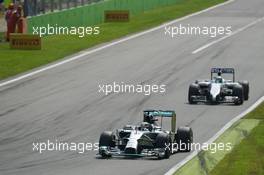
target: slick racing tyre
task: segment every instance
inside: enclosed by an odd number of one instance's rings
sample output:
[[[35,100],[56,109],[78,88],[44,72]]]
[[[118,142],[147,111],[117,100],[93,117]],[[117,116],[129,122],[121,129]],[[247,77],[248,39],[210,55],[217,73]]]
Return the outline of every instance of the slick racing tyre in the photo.
[[[103,146],[107,147],[108,148],[115,147],[115,143],[114,140],[115,136],[114,136],[113,132],[109,131],[104,131],[101,135],[99,141],[99,148]],[[105,158],[110,157],[111,157],[110,155],[102,154],[100,155]]]
[[[170,157],[171,153],[171,143],[172,145],[171,140],[169,134],[165,133],[159,133],[156,138],[155,141],[156,148],[160,148],[165,149],[165,154],[162,158],[161,156],[157,157],[160,159],[164,158],[167,159]]]
[[[178,146],[178,151],[185,152],[190,152],[191,150],[191,145],[193,142],[193,132],[191,128],[189,127],[179,127],[177,130],[176,138],[176,142]]]
[[[244,101],[244,93],[242,85],[235,85],[233,89],[233,96],[235,96],[239,98],[234,102],[236,106],[237,105],[242,105]]]
[[[249,82],[247,81],[240,81],[242,82],[238,82],[242,85],[243,89],[244,95],[244,100],[248,100],[249,98]]]
[[[194,83],[190,85],[189,88],[188,96],[188,100],[190,104],[195,104],[198,103],[194,101],[193,96],[195,96],[199,95],[199,85],[198,84],[194,84]]]

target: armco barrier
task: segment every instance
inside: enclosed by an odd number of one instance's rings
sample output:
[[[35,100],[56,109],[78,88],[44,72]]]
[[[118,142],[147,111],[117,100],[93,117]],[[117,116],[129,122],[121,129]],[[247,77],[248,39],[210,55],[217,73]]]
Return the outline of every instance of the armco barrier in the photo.
[[[102,23],[104,20],[104,10],[129,10],[132,16],[143,12],[149,10],[162,6],[167,6],[176,3],[183,0],[106,0],[101,2],[66,10],[45,14],[28,18],[28,32],[31,33],[33,32],[33,26],[37,27],[38,26],[43,26],[49,24],[55,26],[55,25],[68,27],[73,26],[77,27],[80,26],[90,26]]]

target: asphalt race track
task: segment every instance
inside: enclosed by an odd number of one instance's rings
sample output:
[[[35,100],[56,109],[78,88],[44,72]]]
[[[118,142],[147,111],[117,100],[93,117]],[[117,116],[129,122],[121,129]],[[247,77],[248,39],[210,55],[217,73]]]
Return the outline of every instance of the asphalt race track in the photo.
[[[136,124],[142,120],[142,111],[149,108],[166,109],[175,109],[177,114],[177,126],[186,125],[193,127],[194,133],[194,142],[203,143],[209,139],[229,121],[253,104],[257,99],[264,95],[264,29],[264,22],[260,21],[254,25],[196,54],[192,54],[193,51],[217,39],[204,36],[178,36],[172,39],[164,35],[164,29],[155,31],[94,53],[72,62],[5,86],[0,87],[0,175],[7,175],[84,175],[123,174],[130,175],[164,174],[174,165],[188,155],[188,153],[179,153],[172,156],[169,160],[137,159],[127,159],[117,158],[106,160],[98,158],[95,151],[89,151],[82,154],[70,151],[66,152],[55,151],[40,153],[32,151],[32,143],[38,141],[57,140],[72,142],[98,142],[101,131],[119,128],[126,124]],[[235,67],[237,80],[250,80],[250,99],[241,106],[227,105],[189,105],[187,101],[187,93],[189,84],[196,79],[209,78],[210,67]],[[232,26],[232,30],[235,31],[264,16],[264,0],[237,0],[229,4],[187,19],[175,24],[198,26]],[[111,94],[106,96],[98,92],[98,85],[103,84],[115,82],[125,82],[129,84],[166,84],[166,94],[154,94],[147,96],[140,94]]]

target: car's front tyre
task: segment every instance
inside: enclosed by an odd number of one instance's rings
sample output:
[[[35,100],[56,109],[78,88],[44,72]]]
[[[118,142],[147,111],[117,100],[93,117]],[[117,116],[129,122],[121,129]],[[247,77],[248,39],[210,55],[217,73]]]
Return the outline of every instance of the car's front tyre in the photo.
[[[233,95],[236,97],[238,97],[237,101],[236,99],[234,103],[236,104],[234,105],[242,105],[244,101],[244,93],[242,85],[238,84],[240,85],[235,85],[233,88]]]
[[[171,153],[171,144],[172,144],[169,134],[165,133],[159,133],[156,138],[155,141],[156,148],[159,148],[164,149],[164,156],[158,156],[159,159],[166,158],[164,159],[168,159],[170,157]]]
[[[198,102],[194,101],[193,95],[194,96],[200,95],[199,94],[199,85],[194,83],[189,86],[188,97],[189,104],[195,104]]]
[[[114,139],[115,137],[112,131],[105,131],[100,135],[99,144],[99,150],[102,147],[107,147],[108,149],[111,148],[115,147],[115,143]],[[99,151],[100,155],[104,158],[108,158],[112,156],[110,155],[105,154],[107,153],[102,152],[100,153]]]

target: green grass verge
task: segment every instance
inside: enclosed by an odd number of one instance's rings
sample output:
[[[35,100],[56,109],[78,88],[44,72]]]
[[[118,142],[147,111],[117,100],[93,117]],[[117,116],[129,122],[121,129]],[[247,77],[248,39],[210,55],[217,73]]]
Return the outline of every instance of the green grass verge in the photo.
[[[198,153],[199,154],[189,161],[174,174],[175,175],[202,175],[209,174],[208,172],[212,171],[222,159],[232,151],[226,147],[225,148],[224,150],[223,148],[215,149],[218,147],[214,147],[214,149],[206,151],[207,150],[202,150],[202,151]],[[234,146],[235,147],[252,132],[253,129],[259,125],[260,121],[261,120],[255,119],[242,119],[238,121],[237,121],[218,138],[212,143],[220,145],[225,145],[229,144],[233,150]]]
[[[242,140],[242,142],[234,148],[232,152],[225,157],[211,172],[210,175],[223,175],[221,174],[230,175],[264,175],[264,102],[256,109],[244,118],[251,119],[256,119],[261,120],[258,126],[252,130],[246,139]]]
[[[226,1],[227,0],[180,0],[177,4],[166,7],[162,7],[140,14],[136,16],[132,16],[130,22],[126,23],[106,23],[99,25],[101,30],[101,34],[96,36],[89,36],[82,38],[75,36],[65,36],[61,35],[44,37],[42,44],[43,45],[42,50],[37,51],[15,50],[10,50],[8,43],[0,44],[0,79],[3,79],[31,69],[51,62],[85,49],[89,48],[102,43],[106,42],[134,33],[151,28],[158,25],[170,20],[184,16],[188,14],[196,12],[209,7]]]
[[[11,0],[5,0],[4,3],[5,7],[7,8],[10,3],[13,1]]]

